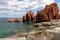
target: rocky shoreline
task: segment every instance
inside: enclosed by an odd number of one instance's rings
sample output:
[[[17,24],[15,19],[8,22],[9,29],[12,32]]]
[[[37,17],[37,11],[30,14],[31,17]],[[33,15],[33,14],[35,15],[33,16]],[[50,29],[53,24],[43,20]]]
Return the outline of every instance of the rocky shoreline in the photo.
[[[31,11],[27,12],[27,14],[23,16],[23,22],[33,22],[37,23],[33,26],[32,27],[36,28],[31,31],[27,33],[28,32],[18,34],[12,37],[14,37],[19,38],[17,37],[21,38],[19,37],[25,37],[26,39],[27,40],[60,40],[59,36],[60,38],[60,16],[58,7],[57,3],[53,3],[49,5],[45,5],[47,6],[42,10],[37,11],[37,14],[35,16],[34,13],[30,10]]]
[[[21,33],[14,36],[12,37],[20,38],[21,37],[25,37],[26,39],[27,40],[60,40],[59,36],[60,38],[60,20],[52,20],[49,22],[45,22],[37,23],[32,27],[34,27],[36,28],[35,29],[27,33]],[[35,27],[35,26],[36,26],[37,27]]]

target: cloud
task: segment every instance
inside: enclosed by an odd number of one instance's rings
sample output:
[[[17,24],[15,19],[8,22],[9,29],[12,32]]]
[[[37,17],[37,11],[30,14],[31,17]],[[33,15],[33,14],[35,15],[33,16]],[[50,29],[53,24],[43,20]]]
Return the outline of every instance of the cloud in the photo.
[[[11,17],[12,16],[16,17],[15,16],[17,17],[18,15],[19,17],[25,14],[27,14],[25,13],[29,10],[34,10],[39,8],[40,7],[45,7],[45,5],[48,5],[56,1],[52,0],[1,0],[0,3],[0,15],[5,13],[7,15]]]

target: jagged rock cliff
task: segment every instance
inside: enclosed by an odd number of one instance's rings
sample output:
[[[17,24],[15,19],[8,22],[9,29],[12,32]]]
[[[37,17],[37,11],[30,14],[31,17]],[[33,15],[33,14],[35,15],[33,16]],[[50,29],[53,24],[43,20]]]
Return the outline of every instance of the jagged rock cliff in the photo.
[[[32,11],[29,11],[25,16],[25,18],[23,15],[23,22],[27,22],[25,21],[30,22],[35,22],[33,21],[38,22],[42,22],[46,21],[44,22],[49,21],[55,19],[60,19],[60,18],[59,14],[60,16],[59,11],[57,4],[58,3],[53,3],[49,5],[45,5],[47,6],[42,10],[37,11],[37,13],[35,17],[34,14]]]
[[[33,22],[35,18],[34,15],[35,14],[31,11],[30,11],[25,15],[23,17],[23,22]]]
[[[36,17],[36,22],[41,22],[48,21],[48,16],[46,15],[46,11],[44,10],[40,10],[42,11],[38,11]]]
[[[38,22],[49,21],[55,19],[60,19],[60,18],[59,14],[60,16],[59,11],[57,4],[55,3],[53,3],[49,5],[45,5],[47,6],[43,9],[45,10],[41,10],[37,12],[36,18],[36,22]]]

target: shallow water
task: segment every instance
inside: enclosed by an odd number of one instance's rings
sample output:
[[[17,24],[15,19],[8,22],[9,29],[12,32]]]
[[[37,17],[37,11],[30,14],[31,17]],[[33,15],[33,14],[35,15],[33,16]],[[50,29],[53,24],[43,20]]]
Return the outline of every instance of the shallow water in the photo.
[[[18,33],[27,32],[31,31],[31,30],[35,28],[31,27],[31,26],[35,24],[33,23],[23,23],[22,21],[17,23],[13,22],[15,23],[11,22],[8,22],[8,19],[6,18],[0,18],[0,38],[2,38],[12,36],[18,34]],[[22,20],[21,18],[20,20]]]

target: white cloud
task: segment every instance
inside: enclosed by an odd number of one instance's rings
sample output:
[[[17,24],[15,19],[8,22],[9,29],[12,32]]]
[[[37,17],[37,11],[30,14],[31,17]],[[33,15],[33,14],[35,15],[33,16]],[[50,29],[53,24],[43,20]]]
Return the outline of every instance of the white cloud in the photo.
[[[42,2],[48,5],[54,2],[54,0],[42,0]]]
[[[12,15],[19,15],[19,14],[23,15],[27,12],[25,11],[30,9],[31,10],[32,10],[36,9],[40,7],[45,7],[45,5],[48,5],[54,2],[54,0],[25,0],[21,1],[15,0],[1,0],[0,2],[2,2],[2,4],[0,6],[0,13],[4,13],[5,12],[11,16]],[[3,2],[4,2],[4,3],[3,4]],[[6,3],[6,4],[5,5],[5,3]],[[4,10],[1,10],[2,9]]]

